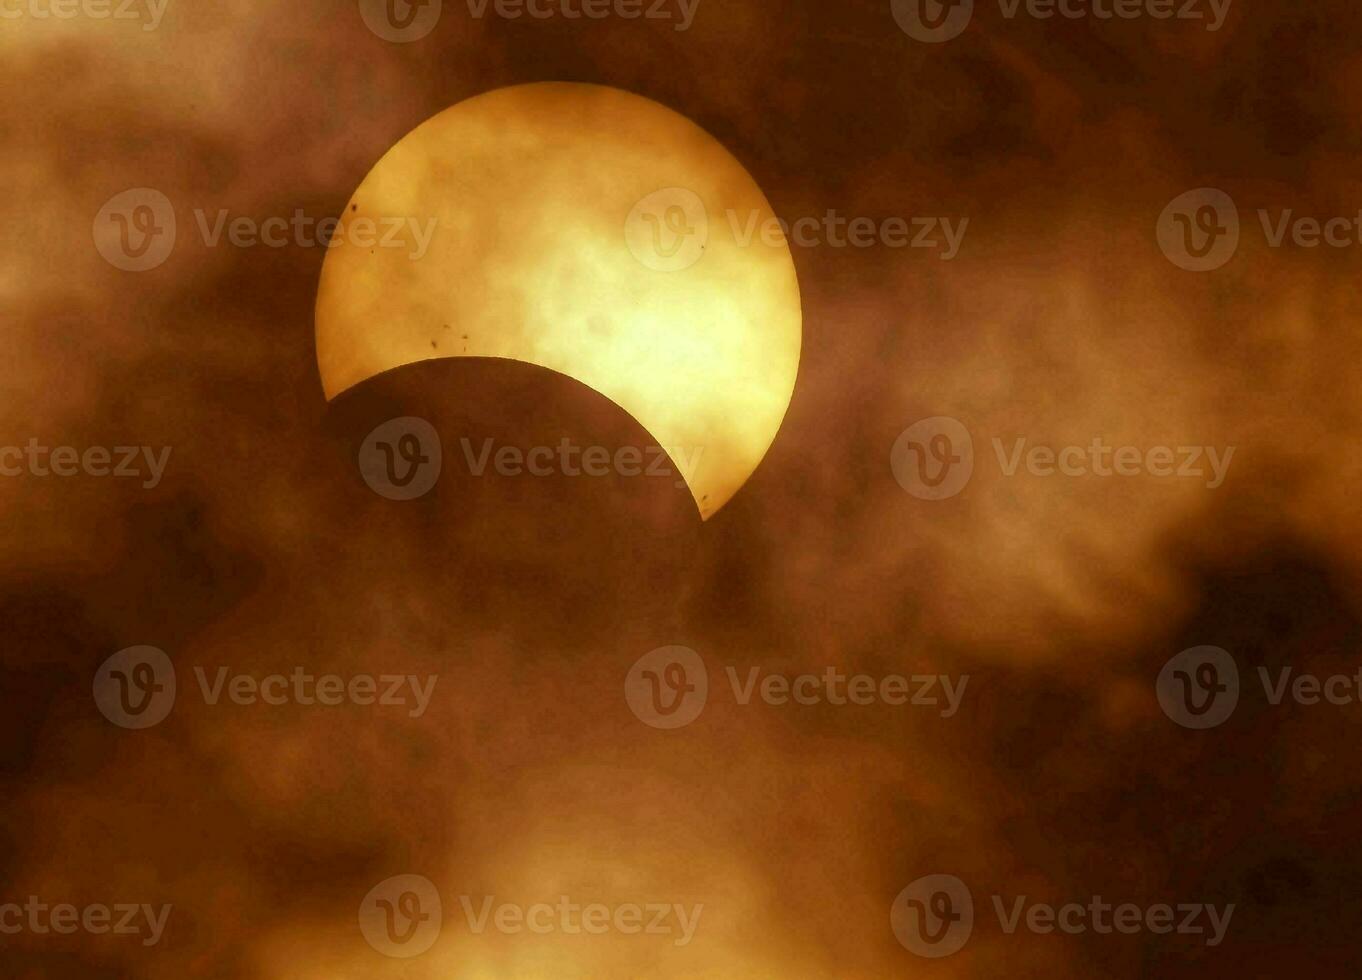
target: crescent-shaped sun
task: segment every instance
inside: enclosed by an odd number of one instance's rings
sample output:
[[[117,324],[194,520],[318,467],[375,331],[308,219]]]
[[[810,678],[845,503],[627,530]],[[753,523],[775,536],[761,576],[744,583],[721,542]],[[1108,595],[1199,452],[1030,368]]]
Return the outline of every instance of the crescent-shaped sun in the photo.
[[[327,399],[392,368],[439,357],[507,357],[559,372],[588,385],[632,415],[662,447],[691,461],[685,478],[703,519],[715,514],[749,478],[775,438],[792,396],[801,347],[802,317],[797,277],[788,245],[756,181],[719,142],[686,118],[648,99],[611,88],[575,83],[541,83],[496,90],[453,106],[404,136],[372,169],[346,207],[323,266],[316,306],[317,358]]]

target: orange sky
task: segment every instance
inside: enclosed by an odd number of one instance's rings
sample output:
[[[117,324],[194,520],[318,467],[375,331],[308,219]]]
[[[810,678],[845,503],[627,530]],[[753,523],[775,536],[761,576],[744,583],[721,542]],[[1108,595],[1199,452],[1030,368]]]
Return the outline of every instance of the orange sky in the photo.
[[[1356,258],[1361,247],[1271,248],[1257,215],[1356,216],[1362,75],[1356,4],[1234,5],[1220,31],[1178,22],[1008,19],[983,0],[962,37],[933,46],[904,35],[885,1],[701,0],[687,31],[668,19],[477,18],[451,1],[425,39],[396,45],[370,31],[354,2],[170,1],[160,19],[0,19],[0,212],[1,446],[170,447],[161,480],[20,475],[2,477],[0,901],[173,905],[156,946],[119,936],[0,934],[0,974],[22,978],[749,978],[1275,976],[1301,969],[1341,977],[1357,931],[1356,738],[1362,707],[1247,704],[1215,732],[1188,733],[1160,713],[1153,678],[1178,650],[1212,643],[1251,667],[1348,674],[1358,668]],[[337,216],[377,158],[421,121],[468,97],[504,85],[552,79],[609,84],[667,104],[719,139],[755,178],[777,214],[969,218],[960,254],[946,262],[926,249],[795,247],[805,328],[796,394],[773,447],[749,483],[707,524],[676,480],[471,475],[460,444],[647,446],[653,440],[622,411],[573,381],[518,363],[430,361],[375,378],[327,406],[316,369],[312,317],[323,249],[207,246],[197,217]],[[1237,904],[1225,942],[1211,950],[1184,937],[1006,934],[984,896]],[[1099,436],[1111,445],[1236,447],[1226,481],[1005,475],[993,444],[1086,445]],[[969,675],[960,709],[739,703],[726,679],[761,672]],[[704,905],[694,936],[474,933],[458,900],[554,903],[563,894],[580,903]],[[205,703],[194,673],[437,676],[428,709]],[[969,881],[982,914],[964,951],[929,962],[895,941],[889,906],[911,880],[939,872]],[[401,505],[371,492],[355,467],[363,437],[388,418],[427,418],[446,446],[445,470],[433,492]],[[1154,224],[1171,199],[1200,186],[1225,190],[1244,218],[1239,253],[1214,273],[1184,273],[1161,254]],[[146,643],[174,661],[181,693],[169,718],[145,732],[110,725],[90,694],[97,668],[116,651]],[[669,644],[694,648],[708,665],[712,699],[696,722],[672,732],[642,724],[623,696],[630,665]],[[428,877],[444,900],[440,940],[420,958],[387,959],[366,943],[356,917],[370,889],[401,873]],[[950,500],[916,500],[893,479],[889,451],[908,425],[934,415],[958,419],[974,437],[975,476]],[[145,186],[172,202],[180,236],[163,265],[139,274],[112,267],[93,246],[91,222],[114,194]]]

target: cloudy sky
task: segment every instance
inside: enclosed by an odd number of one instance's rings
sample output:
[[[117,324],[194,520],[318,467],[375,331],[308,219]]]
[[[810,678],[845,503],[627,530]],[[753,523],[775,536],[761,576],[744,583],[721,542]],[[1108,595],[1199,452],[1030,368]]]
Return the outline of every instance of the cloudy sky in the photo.
[[[541,5],[542,19],[461,0],[414,9],[422,36],[399,43],[383,6],[346,0],[78,3],[51,17],[51,0],[0,0],[0,218],[2,613],[0,656],[0,905],[138,906],[134,933],[45,931],[43,912],[0,913],[2,973],[21,978],[788,978],[1343,975],[1360,926],[1357,738],[1362,705],[1273,692],[1280,677],[1354,675],[1359,671],[1357,285],[1362,199],[1362,14],[1342,0],[1298,6],[1192,3],[1196,17],[1102,17],[1110,2],[1075,3],[1073,18],[982,0],[959,35],[935,44],[914,36],[912,6],[881,0],[663,0],[578,18],[579,0]],[[803,304],[803,352],[790,410],[763,464],[731,502],[706,523],[676,479],[473,474],[463,446],[651,446],[627,413],[575,381],[517,362],[435,359],[380,376],[327,404],[318,374],[312,321],[324,247],[209,244],[205,222],[338,217],[373,164],[413,127],[451,105],[498,87],[550,79],[609,85],[656,100],[696,122],[733,152],[781,217],[895,218],[962,230],[958,249],[812,241],[792,248]],[[368,433],[389,418],[425,418],[443,440],[445,467],[433,490],[403,503],[373,492],[356,464]],[[1203,645],[1225,649],[1239,669],[1239,706],[1211,729],[1191,730],[1160,706],[1155,681],[1174,654]],[[689,725],[658,729],[632,709],[624,685],[640,657],[672,645],[692,649],[708,671],[708,701]],[[132,188],[163,194],[176,216],[176,246],[155,268],[134,272],[106,259],[92,230],[109,201]],[[112,723],[94,690],[110,656],[144,645],[165,652],[178,682],[173,711],[143,730]],[[924,958],[889,913],[927,875],[952,875],[973,895],[972,933],[954,955]],[[741,694],[749,677],[934,677],[937,704],[803,704]],[[971,436],[974,470],[948,497],[932,500],[893,463],[899,436],[920,420],[944,417]],[[1217,269],[1189,272],[1167,234],[1170,203],[1205,187],[1234,202],[1238,246]],[[308,704],[290,683],[280,705],[223,692],[293,675],[403,679],[399,703]],[[1145,926],[1121,932],[1008,927],[1021,906],[1133,904]],[[421,896],[428,950],[387,956],[360,913]],[[1157,905],[1235,906],[1224,934],[1145,928]],[[495,909],[546,906],[544,930],[497,928]],[[600,935],[574,930],[562,900],[612,916]],[[669,909],[657,930],[620,927],[627,906]],[[1093,442],[1134,451],[1124,472],[1092,465]],[[62,477],[53,448],[71,446],[81,461]],[[420,875],[430,893],[388,883]]]

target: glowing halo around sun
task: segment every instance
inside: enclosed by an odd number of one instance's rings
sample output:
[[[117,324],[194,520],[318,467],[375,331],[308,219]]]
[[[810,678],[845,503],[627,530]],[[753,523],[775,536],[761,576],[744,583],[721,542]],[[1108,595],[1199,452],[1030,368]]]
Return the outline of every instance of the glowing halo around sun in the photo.
[[[699,457],[683,475],[704,519],[716,513],[751,476],[775,438],[793,393],[801,346],[802,314],[794,260],[766,199],[748,172],[722,145],[692,122],[652,100],[607,87],[569,83],[540,83],[496,90],[455,105],[415,128],[384,155],[349,201],[322,268],[316,306],[317,358],[327,400],[369,378],[402,365],[442,357],[497,357],[538,365],[583,382],[631,414],[661,447]]]

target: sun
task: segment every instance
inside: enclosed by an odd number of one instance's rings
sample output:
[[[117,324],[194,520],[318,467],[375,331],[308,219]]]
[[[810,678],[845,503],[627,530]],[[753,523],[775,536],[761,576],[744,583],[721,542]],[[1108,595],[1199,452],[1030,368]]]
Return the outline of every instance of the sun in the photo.
[[[653,101],[612,88],[575,83],[543,83],[500,89],[465,101],[424,122],[384,154],[347,204],[323,267],[316,305],[317,357],[327,399],[381,372],[434,357],[497,357],[534,364],[575,378],[629,412],[666,451],[690,461],[684,476],[703,518],[713,516],[751,476],[776,436],[792,396],[801,350],[802,312],[794,263],[785,236],[749,233],[772,223],[773,211],[754,179],[728,150],[693,122]]]

